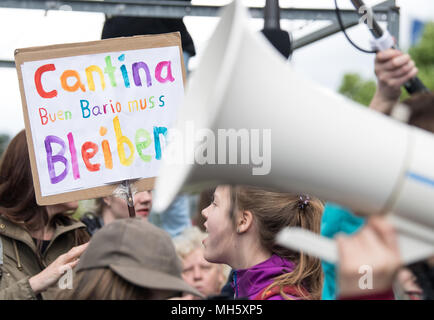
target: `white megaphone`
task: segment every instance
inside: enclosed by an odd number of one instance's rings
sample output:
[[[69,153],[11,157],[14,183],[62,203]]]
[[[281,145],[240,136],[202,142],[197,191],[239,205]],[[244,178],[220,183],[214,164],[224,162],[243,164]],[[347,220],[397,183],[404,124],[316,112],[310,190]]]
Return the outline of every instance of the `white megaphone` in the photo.
[[[222,183],[254,185],[299,193],[309,193],[322,199],[335,202],[361,213],[370,214],[393,212],[394,222],[401,235],[400,242],[404,261],[409,262],[434,254],[434,135],[401,123],[368,109],[330,91],[323,89],[294,71],[260,33],[250,30],[248,12],[237,0],[226,7],[198,67],[190,79],[173,140],[168,144],[159,177],[156,182],[154,209],[162,212],[185,186],[201,186]],[[335,243],[286,229],[278,239],[282,244],[337,262]],[[220,141],[221,135],[228,135],[228,129],[241,140],[241,152],[229,154],[230,164],[225,163],[228,146]],[[236,164],[237,157],[245,158],[247,149],[248,164]],[[192,132],[202,131],[201,142]],[[323,244],[328,250],[315,250]],[[185,159],[175,164],[173,159]],[[297,241],[302,236],[303,243]]]

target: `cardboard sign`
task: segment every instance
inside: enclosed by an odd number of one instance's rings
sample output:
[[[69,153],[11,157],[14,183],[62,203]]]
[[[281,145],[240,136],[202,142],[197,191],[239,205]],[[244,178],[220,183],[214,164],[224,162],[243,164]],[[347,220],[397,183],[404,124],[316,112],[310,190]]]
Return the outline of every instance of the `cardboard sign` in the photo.
[[[158,173],[161,158],[169,128],[173,126],[184,96],[185,71],[182,56],[181,42],[179,33],[113,39],[91,42],[22,49],[16,51],[15,56],[20,88],[35,191],[38,204],[45,205],[110,195],[121,181],[139,179],[134,186],[139,190],[152,189],[154,180]]]

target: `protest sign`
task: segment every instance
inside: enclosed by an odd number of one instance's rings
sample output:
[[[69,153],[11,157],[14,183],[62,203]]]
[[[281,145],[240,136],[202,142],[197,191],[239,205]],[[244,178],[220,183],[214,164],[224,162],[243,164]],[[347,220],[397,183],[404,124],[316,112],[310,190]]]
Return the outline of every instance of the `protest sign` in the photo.
[[[35,191],[38,204],[43,205],[110,195],[119,183],[126,180],[140,179],[134,184],[137,190],[152,189],[159,167],[169,128],[173,126],[184,96],[185,71],[182,56],[180,33],[165,34],[112,39],[85,43],[67,44],[16,50],[15,56],[20,88]]]

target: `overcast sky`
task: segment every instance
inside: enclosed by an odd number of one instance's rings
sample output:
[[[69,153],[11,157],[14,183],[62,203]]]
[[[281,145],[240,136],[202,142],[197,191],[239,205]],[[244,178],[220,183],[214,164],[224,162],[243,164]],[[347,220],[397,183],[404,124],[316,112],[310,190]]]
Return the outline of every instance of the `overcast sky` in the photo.
[[[104,18],[104,14],[94,13],[31,10],[17,9],[0,9],[0,28],[2,32],[0,40],[0,60],[13,60],[13,53],[16,48],[21,48],[51,44],[88,41],[100,39]],[[357,52],[342,35],[338,34],[305,47],[294,52],[291,63],[294,67],[322,85],[334,90],[339,86],[342,75],[346,72],[357,72],[368,78],[374,79],[373,68],[373,56]],[[24,127],[16,70],[12,68],[0,68],[0,133],[4,132],[13,135]],[[400,22],[401,30],[400,46],[404,49],[408,48],[409,39],[410,21],[414,18],[425,20],[434,20],[434,0],[397,0],[398,4],[401,8],[401,18]],[[191,68],[195,67],[218,20],[217,18],[203,17],[185,17],[185,22],[193,38],[198,55],[191,62]],[[331,8],[334,0],[280,0],[281,7],[306,7]],[[295,38],[311,28],[318,27],[318,24],[307,22],[292,22],[284,21],[281,27],[293,32]],[[353,28],[349,33],[355,41],[366,48],[368,43],[369,33],[364,25]],[[224,4],[230,1],[192,0],[196,4]],[[262,6],[265,0],[246,0],[245,4]],[[262,29],[262,21],[258,19],[252,22],[252,28]],[[339,0],[341,8],[350,8],[349,0]],[[369,6],[381,1],[366,1]]]

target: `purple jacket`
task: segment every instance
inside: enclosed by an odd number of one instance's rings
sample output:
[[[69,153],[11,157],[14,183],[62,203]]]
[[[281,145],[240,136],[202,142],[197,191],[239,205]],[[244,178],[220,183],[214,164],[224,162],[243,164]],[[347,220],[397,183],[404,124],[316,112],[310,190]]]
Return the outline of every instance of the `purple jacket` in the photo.
[[[290,261],[273,254],[271,257],[263,262],[246,269],[234,270],[234,280],[232,284],[236,298],[244,298],[253,299],[265,288],[272,283],[274,278],[285,273],[293,271],[295,267],[294,263]],[[283,300],[284,298],[278,294],[269,298],[268,300]]]

